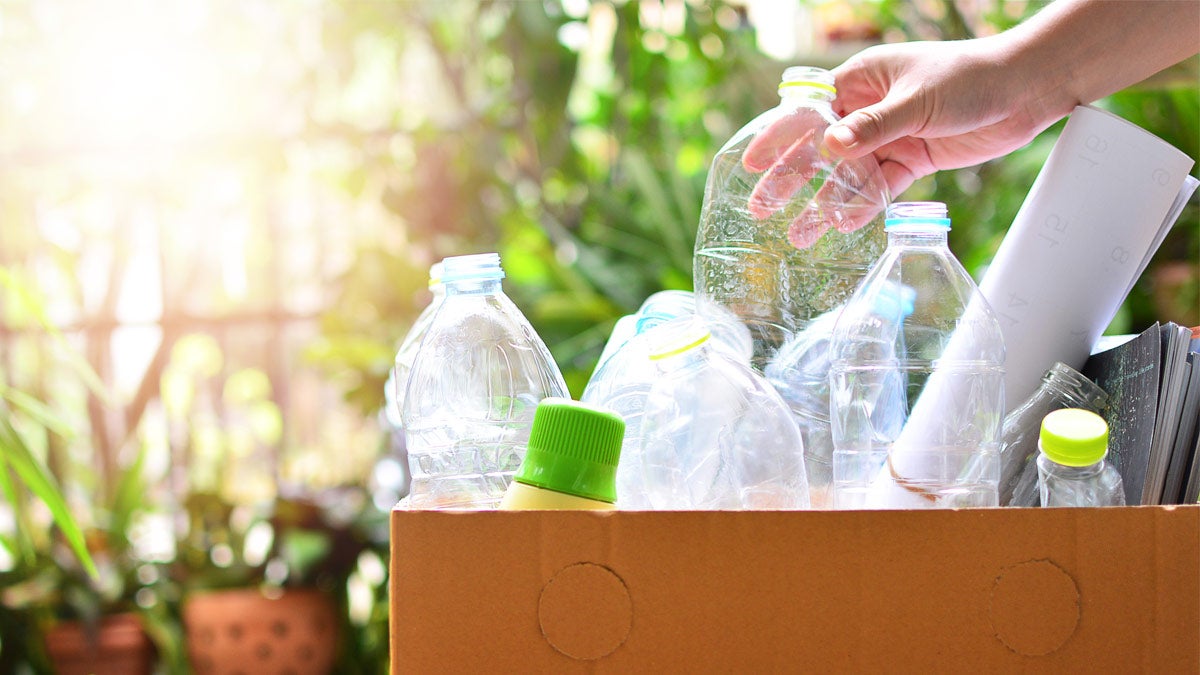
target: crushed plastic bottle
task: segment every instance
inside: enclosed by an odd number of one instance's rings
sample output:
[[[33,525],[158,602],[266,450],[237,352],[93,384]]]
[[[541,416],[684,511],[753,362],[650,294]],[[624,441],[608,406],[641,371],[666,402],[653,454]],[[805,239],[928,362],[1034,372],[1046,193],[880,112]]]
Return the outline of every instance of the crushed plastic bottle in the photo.
[[[836,508],[947,508],[997,505],[999,429],[1004,408],[1004,342],[997,319],[975,284],[950,251],[946,242],[950,224],[944,204],[934,202],[895,203],[888,209],[888,248],[847,304],[834,329],[830,378],[835,502]],[[882,320],[877,310],[881,296],[894,295],[898,283],[913,289],[912,312],[899,323]]]
[[[806,468],[813,508],[833,508],[832,466],[833,446],[829,414],[830,407],[829,386],[830,355],[829,347],[833,329],[842,310],[841,306],[816,318],[808,327],[784,345],[767,366],[764,374],[787,403],[794,415],[803,440]],[[882,329],[888,334],[913,311],[914,291],[907,286],[885,283],[875,301],[872,318],[883,323]],[[891,419],[876,418],[872,423],[886,433],[896,433],[902,420],[897,406],[877,406],[880,415],[889,411],[894,413]],[[897,380],[890,395],[897,401],[903,396]],[[881,344],[884,354],[895,347],[895,343]]]
[[[501,288],[503,273],[497,253],[445,258],[442,279],[446,296],[430,325],[412,366],[402,417],[412,479],[408,508],[496,508],[526,452],[531,425],[539,401],[548,397],[570,398],[562,375],[542,340]]]
[[[806,509],[810,504],[800,435],[785,403],[763,377],[711,344],[710,332],[701,320],[682,321],[662,325],[647,334],[650,360],[655,363],[653,383],[647,393],[641,427],[641,459],[647,500],[654,509]]]
[[[694,285],[698,297],[718,306],[732,312],[750,329],[754,342],[753,366],[761,372],[779,348],[817,317],[843,304],[885,245],[881,214],[889,199],[883,176],[873,156],[841,161],[823,147],[824,130],[838,118],[831,105],[836,93],[831,72],[817,68],[798,67],[785,70],[779,89],[781,104],[755,118],[731,137],[711,163],[695,248]]]

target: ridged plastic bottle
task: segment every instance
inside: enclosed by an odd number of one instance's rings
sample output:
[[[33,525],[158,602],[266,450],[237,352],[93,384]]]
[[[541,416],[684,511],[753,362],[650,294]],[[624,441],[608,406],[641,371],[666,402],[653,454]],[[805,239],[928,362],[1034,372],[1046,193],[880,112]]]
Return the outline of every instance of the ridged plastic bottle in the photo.
[[[837,508],[944,508],[997,505],[999,427],[1004,409],[1004,342],[997,319],[967,272],[948,249],[947,236],[950,225],[944,204],[934,202],[894,203],[888,210],[888,249],[864,279],[838,319],[831,344],[832,361],[830,379],[835,501]],[[896,284],[912,288],[913,310],[900,324],[879,320],[879,297],[894,293]]]
[[[654,509],[806,509],[810,503],[804,467],[802,441],[787,406],[761,375],[710,344],[710,333],[701,321],[681,321],[662,325],[650,334],[649,357],[654,363],[656,376],[647,395],[642,423],[642,466],[648,503]]]
[[[1037,460],[1039,489],[1042,505],[1048,507],[1080,507],[1125,506],[1125,496],[1121,476],[1114,466],[1106,462],[1108,429],[1104,419],[1091,411],[1067,408],[1052,412],[1045,417],[1041,426],[1039,446],[1040,452]]]
[[[1039,502],[1036,462],[1040,431],[1043,419],[1052,411],[1064,408],[1075,408],[1098,412],[1107,406],[1108,395],[1097,385],[1081,373],[1058,361],[1044,375],[1040,386],[1029,399],[1005,416],[1001,433],[1001,479],[999,489],[999,501],[1001,506],[1037,506]]]
[[[836,94],[832,73],[819,68],[797,67],[785,70],[779,89],[780,104],[758,116],[732,136],[715,156],[709,173],[694,256],[694,286],[698,296],[734,312],[749,328],[754,338],[754,368],[762,371],[775,352],[794,335],[806,329],[810,321],[842,304],[885,246],[881,214],[889,199],[882,174],[874,157],[840,161],[823,147],[824,130],[838,118],[831,105]]]
[[[497,253],[445,258],[442,277],[445,297],[422,342],[410,374],[402,417],[413,483],[406,504],[411,508],[496,508],[525,454],[533,418],[538,402],[547,397],[569,398],[563,378],[544,343],[501,288],[503,273]]]

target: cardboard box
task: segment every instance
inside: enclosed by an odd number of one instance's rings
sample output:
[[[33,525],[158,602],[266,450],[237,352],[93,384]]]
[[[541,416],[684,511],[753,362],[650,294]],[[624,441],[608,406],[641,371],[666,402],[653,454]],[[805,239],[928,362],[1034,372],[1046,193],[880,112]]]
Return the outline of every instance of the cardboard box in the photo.
[[[391,517],[391,643],[393,672],[627,672],[894,671],[899,668],[1005,671],[1200,672],[1200,506],[1087,509],[984,509],[953,511],[661,512],[474,512],[394,511]]]

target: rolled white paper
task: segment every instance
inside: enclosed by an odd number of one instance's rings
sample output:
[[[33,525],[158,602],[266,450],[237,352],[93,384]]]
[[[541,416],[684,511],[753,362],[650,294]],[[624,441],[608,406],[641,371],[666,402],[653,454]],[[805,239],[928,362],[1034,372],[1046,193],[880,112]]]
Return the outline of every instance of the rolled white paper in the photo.
[[[982,280],[981,289],[999,318],[1007,349],[1005,394],[1009,411],[1021,404],[1035,391],[1044,373],[1056,360],[1081,369],[1093,345],[1111,321],[1197,184],[1188,174],[1195,162],[1178,149],[1122,118],[1088,105],[1074,110]]]
[[[979,286],[999,320],[1006,347],[1004,398],[1007,412],[1022,404],[1037,388],[1045,371],[1057,360],[1080,369],[1199,183],[1188,174],[1195,162],[1179,150],[1126,120],[1091,106],[1077,106],[1065,126]],[[929,460],[911,452],[926,446],[950,393],[935,373],[927,383],[891,451],[893,465]],[[888,471],[882,471],[872,485],[866,508],[914,508],[928,505],[921,497],[898,486]],[[953,336],[946,351],[951,356],[963,345]]]

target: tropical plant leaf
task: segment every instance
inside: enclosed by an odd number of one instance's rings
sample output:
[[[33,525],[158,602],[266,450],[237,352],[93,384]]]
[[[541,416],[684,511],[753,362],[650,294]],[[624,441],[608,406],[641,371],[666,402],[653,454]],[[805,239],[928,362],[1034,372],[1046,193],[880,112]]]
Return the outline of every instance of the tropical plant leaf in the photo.
[[[47,505],[55,522],[62,532],[69,546],[93,578],[98,577],[98,571],[87,549],[82,531],[69,509],[52,475],[30,451],[8,419],[0,418],[0,450],[8,464],[31,492]]]

